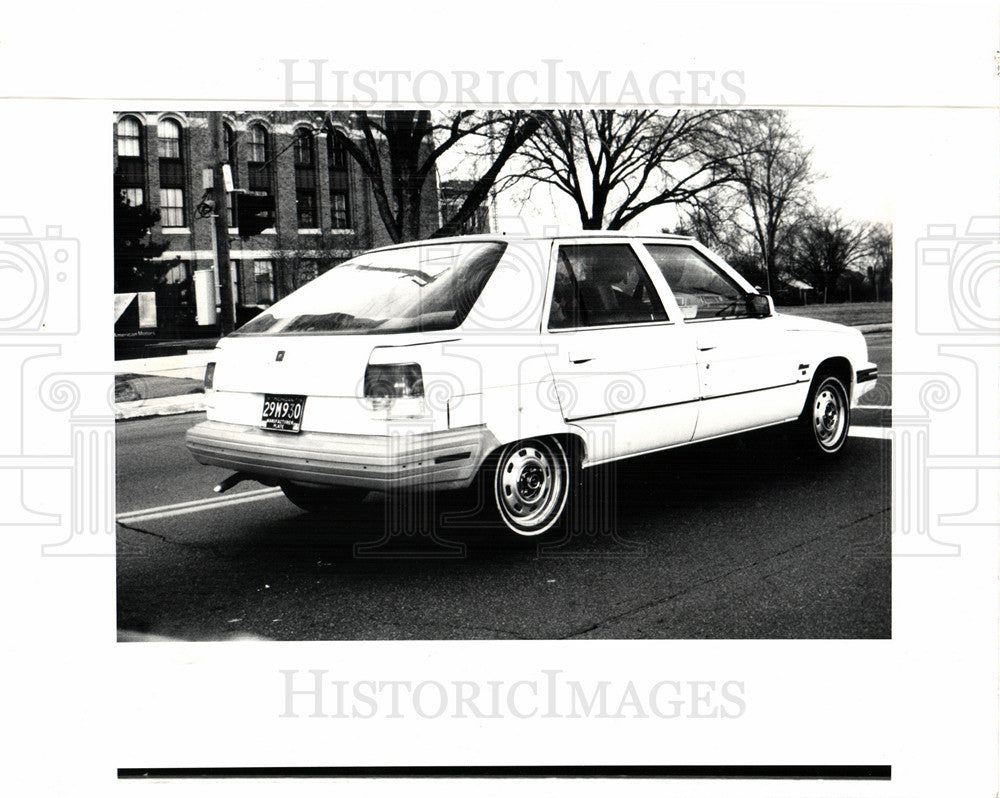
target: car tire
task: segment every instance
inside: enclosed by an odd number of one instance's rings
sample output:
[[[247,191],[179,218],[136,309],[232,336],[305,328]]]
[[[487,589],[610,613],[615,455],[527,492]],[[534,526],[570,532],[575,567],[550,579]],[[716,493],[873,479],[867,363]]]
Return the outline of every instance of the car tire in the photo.
[[[837,456],[844,450],[848,437],[850,426],[850,401],[848,391],[843,382],[837,375],[826,373],[815,376],[805,407],[799,421],[800,429],[800,440],[807,453],[824,459]]]
[[[495,513],[507,528],[521,536],[534,537],[544,534],[556,526],[564,514],[573,480],[570,458],[562,444],[556,438],[533,438],[512,443],[500,450],[491,461],[488,473],[491,479]]]
[[[368,493],[368,489],[352,488],[312,488],[288,483],[280,485],[286,498],[301,509],[309,513],[326,514],[334,512],[339,509],[355,506],[361,503]]]

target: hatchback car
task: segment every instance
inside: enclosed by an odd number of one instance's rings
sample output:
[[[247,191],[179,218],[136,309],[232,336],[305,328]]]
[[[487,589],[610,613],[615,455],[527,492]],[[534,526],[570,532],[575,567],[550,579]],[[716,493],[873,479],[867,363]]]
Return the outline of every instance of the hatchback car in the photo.
[[[245,477],[280,487],[291,501],[308,511],[359,500],[370,491],[461,489],[481,479],[494,515],[518,535],[539,535],[558,524],[582,469],[705,440],[789,422],[796,423],[800,440],[820,458],[838,456],[847,441],[852,405],[875,385],[876,371],[859,330],[776,312],[771,302],[717,256],[690,237],[634,236],[607,233],[543,238],[476,236],[418,242],[374,250],[334,267],[219,342],[206,374],[207,419],[187,432],[187,446],[198,462],[236,471],[219,489]]]

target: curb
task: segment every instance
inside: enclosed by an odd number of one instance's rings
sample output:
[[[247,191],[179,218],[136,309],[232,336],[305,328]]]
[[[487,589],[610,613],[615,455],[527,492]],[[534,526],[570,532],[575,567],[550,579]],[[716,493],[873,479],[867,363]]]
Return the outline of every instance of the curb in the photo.
[[[892,332],[892,323],[878,323],[876,324],[857,325],[854,327],[863,333]]]
[[[178,396],[169,396],[115,404],[115,420],[129,420],[160,416],[200,412],[206,409],[204,393],[195,393]]]
[[[214,355],[213,351],[207,350],[181,355],[164,356],[125,360],[115,360],[115,373],[162,374],[172,371],[192,370],[197,369],[202,374],[206,363],[210,361]]]

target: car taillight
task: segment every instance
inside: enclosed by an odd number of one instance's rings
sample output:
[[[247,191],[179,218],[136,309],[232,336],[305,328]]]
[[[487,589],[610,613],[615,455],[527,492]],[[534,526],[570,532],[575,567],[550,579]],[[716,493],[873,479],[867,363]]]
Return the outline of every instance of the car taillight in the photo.
[[[387,403],[393,399],[423,397],[423,382],[421,367],[415,363],[404,364],[369,364],[366,370],[364,384],[364,394],[365,398]]]
[[[206,366],[204,377],[204,390],[212,390],[214,385],[214,376],[216,364],[215,362],[208,362]]]

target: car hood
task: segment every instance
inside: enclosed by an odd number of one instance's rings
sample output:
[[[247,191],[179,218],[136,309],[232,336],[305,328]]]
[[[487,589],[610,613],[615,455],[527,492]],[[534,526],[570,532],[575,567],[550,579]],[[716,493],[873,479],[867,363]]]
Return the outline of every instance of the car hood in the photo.
[[[811,318],[778,313],[776,315],[780,318],[785,329],[791,332],[815,332],[838,333],[842,334],[856,332],[855,328],[836,323]]]

